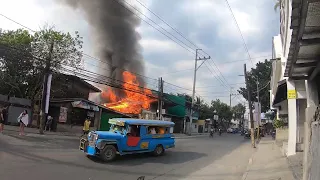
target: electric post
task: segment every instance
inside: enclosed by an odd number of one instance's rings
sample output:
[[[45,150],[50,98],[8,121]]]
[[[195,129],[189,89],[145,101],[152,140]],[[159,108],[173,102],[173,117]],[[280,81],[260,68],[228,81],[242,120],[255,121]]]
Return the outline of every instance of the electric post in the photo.
[[[45,124],[49,108],[49,101],[51,86],[52,75],[50,71],[51,69],[51,63],[52,55],[54,44],[54,42],[52,41],[49,48],[49,54],[46,60],[46,66],[44,72],[44,78],[43,85],[42,98],[40,115],[41,115],[39,131],[40,134],[43,134],[44,130],[44,124]]]
[[[196,73],[197,71],[205,61],[211,58],[210,56],[208,57],[202,57],[204,58],[198,57],[198,51],[203,49],[196,49],[195,64],[194,75],[193,84],[192,99],[190,111],[189,120],[189,135],[191,135],[192,131],[192,116],[194,100],[195,96],[195,92],[196,78]],[[197,62],[199,61],[203,61],[200,65],[198,68]]]
[[[252,109],[251,94],[250,86],[248,85],[248,81],[246,68],[246,64],[244,64],[244,73],[246,86],[248,93],[248,99],[249,109],[250,119],[251,131],[251,135],[252,147],[255,148],[255,144],[254,131],[254,125],[253,118]]]
[[[162,114],[163,100],[163,81],[161,76],[160,79],[160,120],[163,120]]]
[[[258,127],[257,132],[257,138],[259,141],[260,137],[260,120],[261,116],[260,109],[259,92],[259,87],[258,76],[257,78],[256,84],[257,86],[257,98],[258,106],[257,119],[257,123]]]

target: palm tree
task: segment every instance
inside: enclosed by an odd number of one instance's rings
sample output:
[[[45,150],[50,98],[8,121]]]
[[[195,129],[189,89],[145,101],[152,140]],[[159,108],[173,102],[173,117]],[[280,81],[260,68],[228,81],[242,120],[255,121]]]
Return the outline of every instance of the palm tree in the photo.
[[[274,9],[276,12],[279,8],[280,9],[281,4],[281,0],[276,0],[276,4],[274,5]]]

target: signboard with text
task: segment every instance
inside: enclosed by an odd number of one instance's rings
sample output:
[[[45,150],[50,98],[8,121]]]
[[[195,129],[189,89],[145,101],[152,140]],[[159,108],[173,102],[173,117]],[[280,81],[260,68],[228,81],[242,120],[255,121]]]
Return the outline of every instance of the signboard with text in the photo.
[[[67,120],[67,116],[68,108],[64,107],[60,107],[60,108],[59,122],[64,122],[64,124]]]
[[[295,89],[293,90],[288,90],[287,93],[287,99],[296,99],[297,97],[297,93]]]

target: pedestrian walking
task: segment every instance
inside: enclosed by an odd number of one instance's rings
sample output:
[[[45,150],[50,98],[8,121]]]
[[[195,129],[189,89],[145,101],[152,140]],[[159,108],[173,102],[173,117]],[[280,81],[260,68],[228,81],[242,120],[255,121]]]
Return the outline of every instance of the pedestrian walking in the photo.
[[[7,122],[8,113],[7,112],[7,106],[6,106],[2,108],[0,114],[0,133],[3,133],[5,123]]]
[[[19,116],[17,119],[20,124],[19,135],[25,135],[24,131],[24,127],[28,125],[28,123],[29,119],[27,110],[24,110]]]
[[[48,115],[45,127],[44,131],[46,131],[48,129],[50,133],[51,129],[53,118],[52,116]]]
[[[84,123],[83,131],[83,135],[85,135],[89,133],[90,127],[91,122],[89,118],[87,118]]]

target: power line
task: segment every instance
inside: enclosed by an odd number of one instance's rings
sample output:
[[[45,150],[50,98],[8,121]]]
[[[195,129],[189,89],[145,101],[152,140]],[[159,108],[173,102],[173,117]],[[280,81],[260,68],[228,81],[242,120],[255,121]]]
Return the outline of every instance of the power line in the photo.
[[[0,17],[1,16],[19,25],[33,32],[37,32],[28,27],[23,25],[20,23],[4,15],[0,13]]]
[[[178,31],[166,22],[156,14],[153,12],[138,0],[135,0],[139,3],[144,7],[150,12],[167,25],[175,31],[181,36],[196,47],[198,48],[198,47],[184,36]],[[139,12],[153,22],[155,22],[149,18],[142,13],[130,4],[125,1],[123,1],[127,4],[128,4]],[[223,75],[216,64],[215,64],[213,60],[211,59],[216,67],[217,69],[220,73],[224,80],[227,82],[225,78],[224,79]],[[132,12],[132,11],[127,8],[120,3],[118,4],[122,5],[125,8]],[[160,27],[167,32],[169,32],[164,29],[164,28]],[[203,51],[206,54],[210,56],[209,54]],[[138,17],[143,20],[139,15]],[[150,25],[152,24],[147,23]],[[187,46],[190,48],[192,47]],[[173,36],[170,32],[169,34],[171,34]],[[135,12],[134,14],[136,15]],[[160,32],[158,29],[157,30]],[[162,31],[161,33],[163,34]],[[170,39],[172,40],[171,37]],[[184,42],[183,44],[185,44]]]
[[[252,64],[253,66],[254,64],[251,58],[247,45],[243,36],[242,32],[238,23],[235,16],[229,3],[228,0],[225,0],[229,9],[236,24],[239,32],[241,36],[243,43],[244,46],[246,51],[247,51],[248,56]]]
[[[164,23],[177,33],[191,44],[196,48],[198,49],[200,48],[184,36],[181,32],[174,28],[169,24],[165,21],[158,15],[152,11],[147,7],[142,2],[138,0],[136,0],[137,2],[150,12]]]
[[[182,41],[180,39],[173,35],[168,31],[161,26],[157,24],[157,23],[147,16],[140,11],[135,7],[126,1],[124,0],[124,2],[130,6],[146,18],[148,19],[159,27],[163,30],[168,34],[170,34],[170,35],[181,43],[185,45],[187,47],[191,49],[193,49],[193,48],[189,46]]]
[[[198,88],[202,88],[215,87],[220,87],[218,86],[203,86],[201,87],[196,87]],[[228,84],[231,85],[235,85],[242,84],[246,84],[244,83],[235,83],[233,84]]]
[[[180,46],[186,50],[193,54],[194,54],[196,53],[187,48],[183,46],[170,37],[166,34],[164,33],[154,26],[147,21],[145,20],[135,13],[130,9],[128,8],[124,5],[119,2],[117,1],[119,0],[113,0],[116,2],[124,8],[126,9],[132,13],[140,19],[142,20],[155,29],[159,32],[167,37],[171,40],[173,41]],[[124,2],[128,3],[125,1],[124,1]]]
[[[0,17],[1,16],[21,26],[33,32],[37,32],[36,31],[16,21],[0,13]],[[81,53],[84,55],[91,58],[107,64],[112,66],[113,65],[105,61],[103,61],[99,59],[85,53]],[[149,77],[133,72],[130,71],[119,67],[116,67],[125,71],[128,71],[139,76],[155,80],[157,81],[157,79]],[[118,0],[114,0],[116,1]]]

